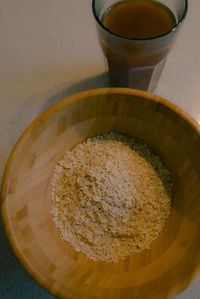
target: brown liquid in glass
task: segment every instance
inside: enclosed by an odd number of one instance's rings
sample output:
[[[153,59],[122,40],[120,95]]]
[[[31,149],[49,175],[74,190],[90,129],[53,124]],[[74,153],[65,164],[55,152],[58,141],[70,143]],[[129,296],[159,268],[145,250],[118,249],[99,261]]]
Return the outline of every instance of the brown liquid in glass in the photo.
[[[129,0],[127,1],[121,1],[113,5],[107,9],[103,16],[102,21],[103,25],[113,32],[124,37],[132,38],[137,39],[141,39],[152,38],[166,33],[173,29],[176,25],[176,20],[172,12],[164,5],[155,1],[149,0]]]

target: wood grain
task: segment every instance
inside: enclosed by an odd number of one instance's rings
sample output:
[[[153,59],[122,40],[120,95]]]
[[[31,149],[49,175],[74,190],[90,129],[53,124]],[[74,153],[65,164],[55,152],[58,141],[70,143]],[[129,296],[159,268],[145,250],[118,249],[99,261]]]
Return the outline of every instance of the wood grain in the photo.
[[[193,120],[177,107],[163,99],[147,93],[130,89],[116,88],[90,90],[63,100],[51,107],[34,120],[22,135],[12,151],[5,170],[2,185],[2,215],[8,237],[17,256],[26,269],[40,284],[59,298],[84,299],[95,299],[99,298],[110,299],[166,299],[186,288],[196,274],[200,267],[200,138],[200,128]],[[88,137],[109,132],[113,131],[130,135],[147,144],[156,153],[160,155],[166,165],[170,169],[174,183],[172,213],[164,231],[152,244],[150,249],[131,256],[124,261],[116,264],[91,261],[85,256],[74,251],[70,245],[61,239],[49,212],[51,203],[50,184],[53,168],[63,152]]]

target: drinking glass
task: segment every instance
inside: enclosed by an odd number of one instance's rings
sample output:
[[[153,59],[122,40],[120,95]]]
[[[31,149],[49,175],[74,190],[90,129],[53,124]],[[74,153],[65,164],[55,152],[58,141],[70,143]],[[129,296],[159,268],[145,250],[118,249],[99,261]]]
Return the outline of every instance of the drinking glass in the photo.
[[[114,33],[104,26],[102,22],[103,17],[108,8],[119,2],[115,0],[93,0],[92,5],[93,12],[96,22],[99,41],[104,54],[107,60],[110,78],[112,85],[120,87],[128,87],[153,92],[157,84],[168,54],[174,43],[178,32],[182,24],[187,12],[188,4],[188,0],[158,0],[157,2],[162,4],[171,10],[176,20],[176,26],[166,33],[155,37],[142,39],[137,39],[125,37]]]

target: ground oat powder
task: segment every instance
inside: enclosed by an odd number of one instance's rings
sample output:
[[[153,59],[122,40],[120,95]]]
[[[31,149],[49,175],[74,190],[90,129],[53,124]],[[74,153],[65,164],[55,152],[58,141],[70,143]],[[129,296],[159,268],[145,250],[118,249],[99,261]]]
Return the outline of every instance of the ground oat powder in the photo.
[[[52,182],[52,205],[51,212],[57,227],[60,231],[61,237],[72,245],[76,251],[84,253],[89,258],[95,261],[117,262],[136,252],[149,248],[150,244],[161,232],[170,213],[171,197],[171,185],[169,172],[164,166],[161,160],[150,151],[148,147],[137,142],[132,138],[113,133],[90,138],[65,153],[62,158],[55,167]]]

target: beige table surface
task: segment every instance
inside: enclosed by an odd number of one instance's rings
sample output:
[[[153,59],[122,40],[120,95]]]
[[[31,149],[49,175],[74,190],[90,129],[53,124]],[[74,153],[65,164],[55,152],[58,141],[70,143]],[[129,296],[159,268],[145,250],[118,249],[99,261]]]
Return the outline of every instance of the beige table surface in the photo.
[[[91,0],[0,0],[0,125],[0,179],[1,179],[7,159],[12,148],[23,131],[32,120],[46,108],[67,96],[88,89],[109,86],[106,65],[98,43],[95,25],[91,9]],[[154,93],[165,98],[179,106],[200,123],[200,0],[189,0],[189,9],[187,17],[177,39],[175,46],[169,56],[158,85]],[[0,250],[1,259],[0,264],[0,297],[9,299],[16,298],[33,298],[53,298],[30,278],[17,262],[11,251],[4,234],[1,223],[1,234],[3,235]],[[174,298],[181,299],[200,299],[200,279],[197,279],[188,289]]]

